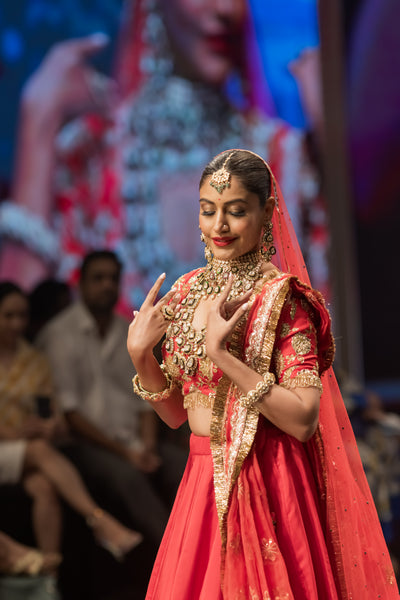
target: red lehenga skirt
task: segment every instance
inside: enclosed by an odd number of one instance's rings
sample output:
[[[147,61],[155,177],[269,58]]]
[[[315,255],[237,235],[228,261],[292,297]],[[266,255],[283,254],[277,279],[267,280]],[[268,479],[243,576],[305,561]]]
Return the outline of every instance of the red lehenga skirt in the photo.
[[[187,464],[154,566],[145,600],[222,600],[220,578],[220,566],[221,544],[213,485],[213,466],[209,438],[192,435],[190,439],[190,452]]]
[[[270,511],[271,526],[276,533],[279,549],[284,559],[286,571],[277,589],[264,597],[301,600],[339,600],[323,532],[315,482],[309,460],[303,444],[274,427],[267,427],[267,435],[261,436],[261,445],[255,440],[257,452],[256,456],[251,453],[243,465],[245,479],[249,481],[253,490],[262,487],[259,492],[266,495]],[[209,438],[192,435],[188,462],[156,560],[145,600],[222,600],[220,569],[221,563],[221,542],[214,495],[213,468]],[[225,600],[251,600],[251,590],[236,589],[234,597],[230,592]],[[251,507],[249,502],[249,528],[245,535],[251,535]],[[228,589],[235,589],[231,581]]]

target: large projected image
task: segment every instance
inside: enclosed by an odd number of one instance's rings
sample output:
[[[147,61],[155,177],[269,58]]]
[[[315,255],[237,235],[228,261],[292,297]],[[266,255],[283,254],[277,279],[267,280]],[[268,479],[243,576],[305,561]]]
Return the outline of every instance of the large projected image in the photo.
[[[211,156],[229,147],[245,147],[258,153],[270,163],[281,185],[310,270],[313,284],[327,294],[328,276],[326,257],[327,236],[326,213],[321,195],[316,156],[322,119],[319,94],[317,17],[314,1],[283,2],[254,0],[219,3],[183,0],[131,0],[124,4],[113,69],[107,75],[93,68],[92,59],[106,47],[104,35],[73,37],[51,48],[26,83],[21,98],[18,139],[10,199],[2,201],[0,276],[19,280],[27,288],[50,274],[74,284],[82,257],[90,248],[115,248],[124,263],[122,310],[130,311],[139,305],[158,274],[166,272],[168,286],[181,274],[205,262],[199,234],[197,211],[193,209],[201,170]]]

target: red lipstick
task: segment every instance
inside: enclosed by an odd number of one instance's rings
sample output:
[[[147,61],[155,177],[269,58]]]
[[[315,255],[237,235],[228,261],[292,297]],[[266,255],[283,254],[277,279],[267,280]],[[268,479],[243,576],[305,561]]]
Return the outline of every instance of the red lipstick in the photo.
[[[232,52],[232,40],[231,36],[222,34],[220,35],[211,35],[207,36],[207,42],[209,47],[216,53],[225,55],[229,56]]]
[[[212,238],[213,242],[216,246],[223,247],[229,245],[234,242],[236,238]]]

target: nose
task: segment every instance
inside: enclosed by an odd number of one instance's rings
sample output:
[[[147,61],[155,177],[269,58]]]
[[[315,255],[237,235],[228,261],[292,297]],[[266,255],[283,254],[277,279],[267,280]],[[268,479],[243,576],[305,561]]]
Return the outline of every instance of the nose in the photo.
[[[215,4],[214,5],[217,13],[220,18],[228,21],[231,23],[241,23],[245,16],[247,8],[246,0],[214,0]]]
[[[222,212],[217,215],[217,217],[215,225],[215,231],[218,233],[225,233],[229,230],[229,226],[225,216],[223,212]]]

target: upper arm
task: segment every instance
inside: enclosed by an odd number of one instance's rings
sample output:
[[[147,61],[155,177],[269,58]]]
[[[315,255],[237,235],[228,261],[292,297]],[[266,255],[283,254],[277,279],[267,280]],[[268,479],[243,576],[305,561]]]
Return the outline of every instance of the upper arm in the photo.
[[[316,318],[312,308],[305,298],[291,293],[286,300],[278,323],[271,367],[276,376],[277,383],[284,387],[291,389],[315,388],[321,392],[322,388],[318,359],[318,353],[317,336],[315,322]]]

